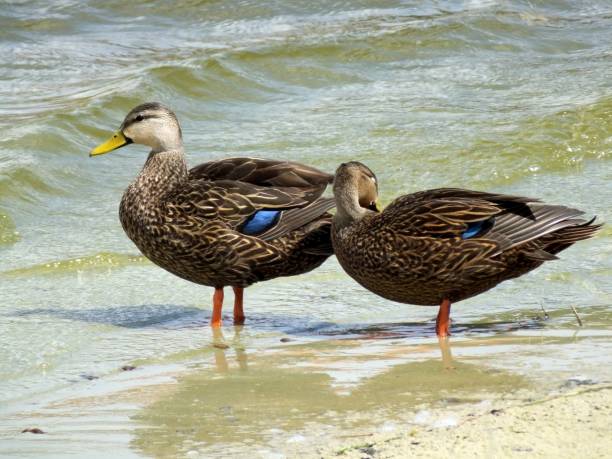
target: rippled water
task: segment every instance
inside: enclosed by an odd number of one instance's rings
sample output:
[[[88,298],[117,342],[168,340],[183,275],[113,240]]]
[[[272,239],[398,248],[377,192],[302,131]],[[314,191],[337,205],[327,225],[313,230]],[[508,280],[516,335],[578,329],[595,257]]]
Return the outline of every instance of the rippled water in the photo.
[[[67,1],[6,1],[0,10],[0,315],[0,455],[8,456],[60,455],[113,447],[119,456],[226,455],[275,456],[313,453],[311,445],[338,437],[338,430],[365,429],[391,418],[399,425],[422,405],[453,399],[478,402],[493,393],[508,396],[555,387],[576,373],[596,380],[611,379],[612,233],[608,225],[596,238],[564,252],[561,260],[459,305],[453,309],[452,371],[433,337],[433,309],[393,304],[364,291],[344,275],[333,258],[314,273],[253,286],[246,293],[247,326],[241,331],[227,326],[221,338],[208,330],[211,290],[178,279],[145,261],[120,229],[116,210],[123,190],[144,163],[146,149],[133,146],[101,158],[88,159],[87,152],[118,127],[128,109],[146,100],[159,100],[174,108],[181,122],[190,163],[237,155],[299,160],[332,172],[339,162],[358,158],[379,175],[383,203],[404,192],[440,186],[457,186],[522,194],[574,206],[612,222],[612,6],[605,0],[523,2],[496,0],[305,2],[301,5],[275,1],[87,2]],[[41,426],[48,435],[20,434],[29,425]],[[579,329],[570,306],[578,307],[585,325]],[[137,370],[121,372],[123,365],[136,365]],[[551,317],[543,321],[542,305]]]

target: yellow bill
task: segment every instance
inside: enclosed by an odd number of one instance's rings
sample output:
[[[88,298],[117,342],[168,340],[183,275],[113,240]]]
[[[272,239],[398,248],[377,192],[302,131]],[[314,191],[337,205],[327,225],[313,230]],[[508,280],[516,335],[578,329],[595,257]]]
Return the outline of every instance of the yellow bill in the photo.
[[[117,131],[110,139],[103,143],[98,146],[91,151],[89,157],[104,154],[119,148],[132,142],[125,137],[121,131]]]

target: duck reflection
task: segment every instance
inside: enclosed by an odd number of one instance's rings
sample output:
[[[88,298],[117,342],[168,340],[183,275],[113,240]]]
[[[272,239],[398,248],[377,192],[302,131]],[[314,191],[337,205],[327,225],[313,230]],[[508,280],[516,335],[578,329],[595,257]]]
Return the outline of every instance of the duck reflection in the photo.
[[[366,345],[363,340],[332,340],[282,346],[270,352],[254,352],[248,359],[240,338],[243,329],[235,327],[233,338],[228,342],[220,329],[213,335],[214,367],[179,377],[173,391],[142,410],[134,419],[141,424],[132,445],[147,456],[160,457],[180,456],[182,444],[206,444],[207,452],[212,454],[216,445],[232,443],[236,446],[266,444],[284,432],[302,431],[312,424],[333,426],[339,430],[375,423],[381,412],[386,417],[401,416],[424,404],[480,401],[485,394],[511,392],[526,384],[520,376],[478,365],[452,361],[449,340],[441,340],[437,343],[406,345],[385,340],[385,348]]]
[[[451,351],[450,338],[446,337],[438,337],[438,344],[440,349],[441,355],[442,364],[445,369],[450,370],[455,369],[454,365]]]
[[[234,333],[233,337],[229,345],[221,327],[212,329],[212,344],[214,352],[215,369],[220,373],[227,373],[230,368],[228,363],[227,352],[229,349],[233,349],[238,367],[239,371],[248,371],[248,357],[241,339],[241,334],[244,328],[243,326],[233,326]],[[441,362],[444,369],[451,370],[455,368],[451,350],[451,342],[449,337],[441,337],[437,339],[441,357]],[[382,333],[377,334],[371,334],[367,337],[360,337],[361,340],[365,339],[374,340],[378,338],[387,339],[388,334]]]
[[[212,328],[213,336],[212,344],[214,351],[215,369],[220,373],[226,373],[229,371],[229,367],[227,359],[226,351],[231,348],[235,351],[237,364],[240,371],[247,371],[248,369],[247,355],[241,340],[241,334],[243,330],[244,326],[234,326],[234,335],[231,344],[227,344],[223,331],[221,327],[216,327]]]

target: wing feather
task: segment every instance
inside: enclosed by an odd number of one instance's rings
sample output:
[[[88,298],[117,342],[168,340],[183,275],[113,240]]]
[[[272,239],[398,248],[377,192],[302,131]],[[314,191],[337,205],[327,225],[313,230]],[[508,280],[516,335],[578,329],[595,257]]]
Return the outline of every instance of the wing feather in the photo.
[[[497,250],[488,252],[492,256],[555,232],[556,238],[563,237],[563,230],[568,233],[567,238],[574,241],[581,236],[591,235],[596,229],[581,217],[584,213],[579,210],[563,206],[541,204],[538,200],[524,197],[449,188],[425,191],[403,196],[397,199],[387,207],[381,216],[381,221],[388,221],[399,233],[413,236],[436,237],[460,237],[468,227],[469,223],[490,219],[491,225],[472,242],[488,240],[496,243]],[[535,249],[529,254],[533,259],[542,260],[555,258],[550,253]]]
[[[282,236],[314,220],[329,210],[335,207],[335,198],[320,198],[306,207],[300,208],[295,208],[287,210],[282,213],[279,221],[276,226],[259,235],[260,239],[269,240],[274,239]]]
[[[175,211],[202,218],[220,220],[237,231],[257,211],[265,209],[283,211],[276,225],[260,236],[268,240],[279,237],[317,218],[333,206],[329,199],[319,198],[334,177],[315,168],[294,162],[249,158],[231,158],[204,163],[190,170],[188,182],[166,199],[171,212]]]

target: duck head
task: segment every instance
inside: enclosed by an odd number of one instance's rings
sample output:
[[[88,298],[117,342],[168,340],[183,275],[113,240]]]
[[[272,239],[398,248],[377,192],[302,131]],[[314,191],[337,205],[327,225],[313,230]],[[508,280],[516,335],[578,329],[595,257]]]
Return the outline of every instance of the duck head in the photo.
[[[337,216],[336,221],[340,223],[348,223],[351,221],[358,220],[370,212],[379,212],[379,208],[377,203],[378,197],[378,182],[374,173],[366,166],[360,162],[352,161],[351,162],[343,163],[337,168],[334,180],[333,190],[336,201],[337,211]]]
[[[119,129],[110,139],[96,147],[90,153],[90,157],[104,154],[132,143],[145,145],[149,146],[154,153],[163,151],[182,150],[183,146],[181,129],[176,116],[168,107],[156,102],[148,102],[135,107],[128,113]]]

